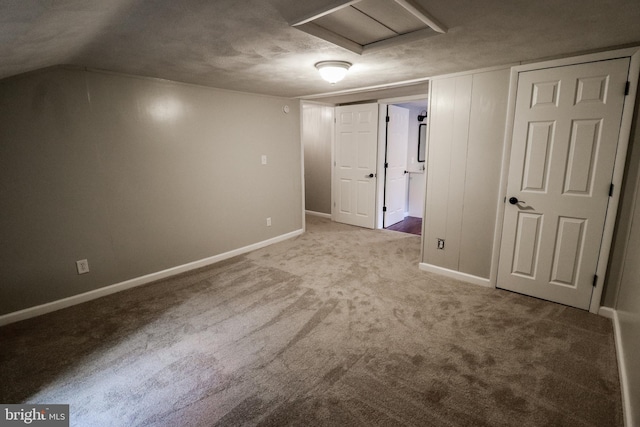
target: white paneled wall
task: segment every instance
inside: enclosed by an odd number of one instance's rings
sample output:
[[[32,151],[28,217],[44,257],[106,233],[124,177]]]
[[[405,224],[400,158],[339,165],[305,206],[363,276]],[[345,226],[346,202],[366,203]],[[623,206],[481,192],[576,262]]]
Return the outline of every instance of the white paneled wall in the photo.
[[[431,85],[429,143],[426,209],[425,213],[424,262],[448,269],[458,270],[460,250],[463,206],[465,187],[465,172],[467,160],[468,127],[471,101],[472,75],[436,80]],[[438,239],[445,239],[445,249],[438,249],[437,244]]]
[[[499,70],[451,77],[437,78],[432,81],[429,114],[429,150],[428,154],[424,244],[422,261],[425,265],[458,272],[482,279],[489,279],[494,230],[497,208],[502,150],[505,125],[509,79],[509,69]],[[437,239],[445,239],[444,249],[438,249]]]

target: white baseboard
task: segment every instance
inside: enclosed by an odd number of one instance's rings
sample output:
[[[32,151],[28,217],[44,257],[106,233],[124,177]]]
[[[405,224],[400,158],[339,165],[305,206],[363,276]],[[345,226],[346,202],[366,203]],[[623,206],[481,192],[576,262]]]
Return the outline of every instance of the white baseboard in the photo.
[[[321,217],[330,219],[332,218],[331,214],[318,212],[314,211],[306,210],[305,213],[309,215]]]
[[[10,313],[0,316],[0,326],[5,325],[38,316],[109,295],[185,272],[200,268],[243,254],[280,242],[303,234],[303,230],[301,229],[250,245],[217,255],[171,268],[135,278],[80,294]]]
[[[629,393],[629,379],[627,373],[627,366],[624,355],[622,337],[620,329],[620,324],[618,316],[618,312],[614,309],[607,307],[600,307],[598,313],[600,315],[612,319],[614,330],[615,343],[621,390],[622,394],[624,425],[630,427],[635,426],[633,418],[633,414],[631,397]]]
[[[615,311],[613,308],[601,306],[598,311],[598,315],[599,315],[606,318],[613,319],[614,319]]]
[[[419,266],[420,270],[431,272],[462,281],[473,284],[485,287],[493,287],[488,279],[449,269],[425,263],[420,263]]]

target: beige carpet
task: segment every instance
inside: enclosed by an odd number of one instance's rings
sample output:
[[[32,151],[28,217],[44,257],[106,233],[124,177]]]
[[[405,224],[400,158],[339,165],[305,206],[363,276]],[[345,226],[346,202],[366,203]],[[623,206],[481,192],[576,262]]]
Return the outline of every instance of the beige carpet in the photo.
[[[210,267],[0,329],[0,403],[70,403],[72,426],[236,426],[243,425],[420,426],[622,426],[621,403],[611,321],[579,310],[507,292],[469,285],[418,270],[420,237],[386,230],[373,231],[332,223],[324,218],[308,217],[307,233],[299,237]]]

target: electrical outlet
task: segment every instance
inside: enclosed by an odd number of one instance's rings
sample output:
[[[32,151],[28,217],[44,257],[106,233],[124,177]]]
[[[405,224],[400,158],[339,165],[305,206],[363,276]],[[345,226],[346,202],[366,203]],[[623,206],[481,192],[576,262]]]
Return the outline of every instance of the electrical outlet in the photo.
[[[266,165],[267,163],[267,157],[266,155],[262,155],[261,157],[261,161],[262,165]]]
[[[266,218],[266,224],[269,228],[272,224],[271,221],[271,217],[267,217],[269,218]]]
[[[437,241],[437,249],[442,250],[444,250],[445,244],[445,240],[443,239],[438,238]]]
[[[87,258],[86,259],[80,260],[76,261],[76,265],[78,274],[84,274],[89,272],[89,266]]]

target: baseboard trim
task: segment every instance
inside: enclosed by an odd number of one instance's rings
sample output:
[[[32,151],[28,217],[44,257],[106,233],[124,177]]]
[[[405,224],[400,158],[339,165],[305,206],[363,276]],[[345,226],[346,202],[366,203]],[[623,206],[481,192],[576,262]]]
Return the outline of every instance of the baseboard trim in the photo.
[[[600,315],[612,319],[614,331],[615,344],[619,374],[622,397],[624,425],[628,427],[634,426],[633,414],[631,397],[629,391],[629,379],[628,377],[623,348],[622,337],[620,329],[620,324],[617,310],[607,307],[600,307],[598,313]]]
[[[598,315],[599,315],[606,318],[613,319],[615,314],[615,310],[613,308],[601,306],[598,310]]]
[[[321,217],[330,219],[332,218],[331,214],[323,213],[314,211],[306,210],[305,213],[309,215]]]
[[[0,326],[2,326],[35,317],[122,291],[175,275],[211,265],[221,261],[299,236],[305,232],[301,229],[217,255],[164,270],[135,278],[80,294],[10,313],[0,316]]]
[[[448,269],[441,267],[425,263],[420,263],[419,266],[420,270],[426,271],[438,274],[455,279],[480,286],[494,288],[491,284],[489,279],[487,279],[480,277],[457,271]]]

